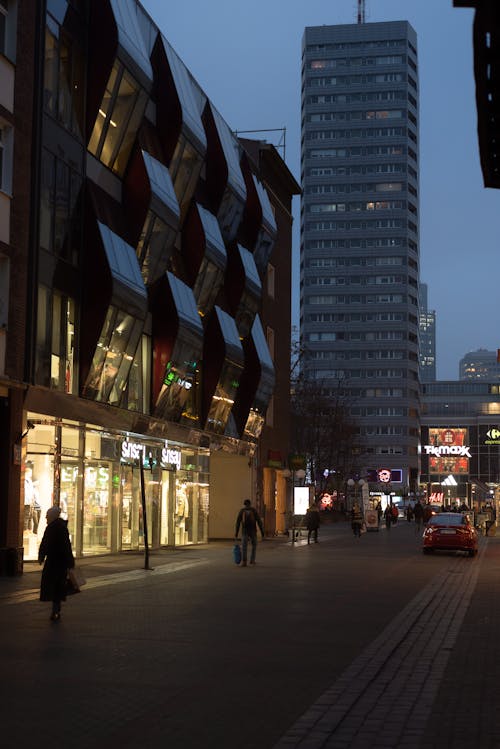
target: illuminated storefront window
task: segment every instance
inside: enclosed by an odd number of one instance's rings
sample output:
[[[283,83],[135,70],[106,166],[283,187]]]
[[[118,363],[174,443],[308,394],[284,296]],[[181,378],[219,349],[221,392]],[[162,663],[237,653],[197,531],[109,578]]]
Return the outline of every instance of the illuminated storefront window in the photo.
[[[166,545],[182,545],[206,543],[208,536],[209,484],[209,454],[207,450],[120,434],[111,434],[98,427],[70,422],[58,422],[43,415],[32,413],[27,415],[35,426],[29,431],[27,455],[23,473],[24,499],[24,559],[37,560],[39,544],[46,526],[45,513],[54,502],[61,507],[61,515],[67,522],[74,551],[77,556],[103,554],[144,548],[144,534],[140,461],[143,467],[149,547],[156,548]]]

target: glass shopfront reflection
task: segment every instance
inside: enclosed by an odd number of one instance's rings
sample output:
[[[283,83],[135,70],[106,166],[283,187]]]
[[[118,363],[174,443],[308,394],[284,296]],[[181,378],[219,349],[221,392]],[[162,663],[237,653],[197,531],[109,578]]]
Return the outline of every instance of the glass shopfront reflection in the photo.
[[[207,542],[208,533],[209,488],[208,481],[209,454],[206,450],[135,437],[135,442],[121,434],[111,434],[90,425],[51,420],[43,415],[30,413],[29,417],[35,425],[28,435],[28,446],[23,477],[25,510],[24,558],[31,561],[37,558],[39,544],[46,526],[45,515],[51,504],[59,504],[63,518],[67,519],[74,551],[77,556],[103,554],[144,548],[144,536],[140,461],[142,458],[149,546],[153,549],[163,546],[180,546]]]
[[[109,463],[86,463],[84,473],[83,531],[83,554],[98,554],[108,552],[111,548],[111,480],[112,468]]]

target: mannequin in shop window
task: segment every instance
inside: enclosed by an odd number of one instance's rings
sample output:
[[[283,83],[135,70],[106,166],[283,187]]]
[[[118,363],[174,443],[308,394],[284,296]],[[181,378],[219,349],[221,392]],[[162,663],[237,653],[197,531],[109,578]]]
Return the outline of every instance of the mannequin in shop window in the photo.
[[[66,499],[61,495],[59,500],[60,514],[61,519],[68,521],[68,508]]]
[[[33,488],[32,511],[32,530],[33,534],[37,534],[41,515],[41,508],[38,487],[38,481],[33,481]]]
[[[189,504],[187,494],[187,490],[185,484],[178,487],[176,495],[176,518],[177,534],[176,543],[183,544],[186,542],[186,524],[189,517]]]
[[[28,466],[25,471],[24,490],[24,530],[33,530],[33,517],[34,495],[34,484],[32,476],[32,469]]]

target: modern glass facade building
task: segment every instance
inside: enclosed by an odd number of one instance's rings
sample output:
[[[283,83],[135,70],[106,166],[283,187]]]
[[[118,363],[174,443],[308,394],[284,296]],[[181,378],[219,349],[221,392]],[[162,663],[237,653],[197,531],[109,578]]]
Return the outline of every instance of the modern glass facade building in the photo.
[[[289,436],[286,418],[290,387],[281,374],[279,392],[275,392],[277,367],[289,377],[291,201],[299,188],[275,148],[266,143],[240,141],[138,0],[19,0],[0,4],[0,280],[0,568],[20,571],[24,560],[36,559],[48,507],[55,502],[67,518],[75,553],[80,556],[143,549],[147,529],[151,547],[190,545],[233,535],[235,515],[243,498],[250,495],[265,517],[267,532],[274,533],[286,501],[285,470]],[[265,453],[260,454],[260,435],[265,435]]]
[[[349,397],[351,413],[359,426],[359,440],[362,447],[359,470],[385,469],[402,469],[402,484],[414,485],[418,472],[419,418],[419,356],[418,351],[419,225],[418,66],[416,33],[407,22],[380,23],[307,27],[303,38],[302,63],[302,175],[303,195],[301,213],[301,339],[308,353],[306,364],[309,376],[327,389],[342,386]]]

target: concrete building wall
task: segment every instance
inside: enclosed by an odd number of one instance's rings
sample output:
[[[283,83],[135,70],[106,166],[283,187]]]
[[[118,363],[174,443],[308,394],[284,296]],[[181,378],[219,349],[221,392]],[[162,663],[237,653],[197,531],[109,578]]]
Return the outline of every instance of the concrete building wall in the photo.
[[[247,456],[235,456],[221,451],[211,453],[210,464],[210,504],[209,527],[209,539],[233,538],[236,518],[239,510],[242,506],[244,499],[249,498],[254,502],[252,495],[253,472]]]

